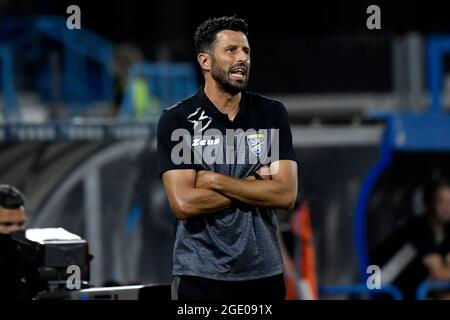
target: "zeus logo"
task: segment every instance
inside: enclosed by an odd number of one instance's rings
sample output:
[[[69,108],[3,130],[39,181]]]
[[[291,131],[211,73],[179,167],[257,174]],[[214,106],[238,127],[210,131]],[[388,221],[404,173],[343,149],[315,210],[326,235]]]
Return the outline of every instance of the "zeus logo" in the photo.
[[[210,124],[212,122],[212,118],[206,115],[205,116],[205,111],[202,111],[200,115],[197,120],[191,120],[191,118],[192,118],[198,114],[201,109],[200,107],[198,108],[197,108],[195,112],[187,116],[188,121],[194,124],[193,129],[197,132],[201,132],[207,128]],[[205,125],[201,127],[203,119],[207,121]],[[200,124],[200,128],[199,126]]]
[[[216,145],[220,143],[220,139],[219,138],[207,140],[203,140],[197,138],[193,140],[192,146],[197,146],[212,145]]]

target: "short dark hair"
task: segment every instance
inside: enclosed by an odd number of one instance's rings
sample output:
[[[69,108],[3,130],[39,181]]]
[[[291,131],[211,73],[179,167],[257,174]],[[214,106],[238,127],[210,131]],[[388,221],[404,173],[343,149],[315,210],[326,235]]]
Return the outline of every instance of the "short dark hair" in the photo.
[[[428,180],[425,184],[424,188],[423,199],[424,204],[428,207],[432,207],[434,206],[435,196],[438,189],[442,187],[450,187],[450,182],[444,177],[441,176],[437,177],[433,177]]]
[[[227,30],[238,31],[243,33],[248,37],[248,26],[246,22],[242,19],[235,16],[229,17],[225,16],[223,17],[215,18],[211,18],[201,23],[195,32],[194,37],[195,46],[196,54],[207,51],[216,38],[216,34],[223,30]]]
[[[23,194],[16,188],[12,186],[5,184],[1,184],[0,187],[0,208],[9,209],[16,209],[20,208],[25,205],[25,198]]]

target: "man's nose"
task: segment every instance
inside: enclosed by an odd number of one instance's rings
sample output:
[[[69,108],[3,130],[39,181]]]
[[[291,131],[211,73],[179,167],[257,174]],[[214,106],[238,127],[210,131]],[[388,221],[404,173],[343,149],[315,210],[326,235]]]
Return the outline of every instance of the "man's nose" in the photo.
[[[248,53],[247,53],[243,50],[239,50],[238,56],[237,57],[237,61],[240,62],[245,62],[247,63],[249,59],[249,57]]]

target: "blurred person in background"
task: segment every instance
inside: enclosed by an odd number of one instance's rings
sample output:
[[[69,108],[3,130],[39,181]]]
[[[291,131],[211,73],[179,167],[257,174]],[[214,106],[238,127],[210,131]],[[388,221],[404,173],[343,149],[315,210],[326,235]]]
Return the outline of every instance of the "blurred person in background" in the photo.
[[[432,177],[425,184],[423,191],[424,214],[414,218],[398,229],[386,239],[378,249],[375,259],[383,259],[374,262],[379,265],[382,260],[384,266],[390,261],[394,261],[394,257],[400,258],[405,267],[396,267],[398,275],[393,282],[404,294],[405,299],[416,299],[417,287],[424,281],[450,281],[450,182],[443,177]],[[448,298],[445,293],[434,292],[432,296],[439,299]]]
[[[118,45],[114,50],[114,61],[113,65],[114,75],[113,82],[114,80],[114,103],[111,116],[115,117],[119,114],[120,110],[123,100],[129,78],[129,71],[132,66],[143,61],[143,54],[139,48],[131,44],[126,43]]]
[[[420,221],[420,217],[415,225],[414,238],[422,258],[422,263],[426,270],[426,279],[432,281],[450,281],[450,182],[442,178],[438,178],[430,181],[426,186],[424,192],[424,201],[426,208],[425,216]],[[437,297],[444,298],[444,294]],[[450,297],[447,293],[447,298]]]
[[[31,300],[43,287],[39,280],[37,267],[32,260],[34,252],[26,250],[22,252],[14,238],[17,236],[20,238],[25,230],[27,219],[25,209],[25,197],[17,188],[3,183],[0,187],[0,300]]]
[[[3,184],[0,187],[0,234],[9,234],[13,232],[20,231],[24,230],[27,219],[25,209],[24,207],[25,201],[24,195],[17,189],[9,185]]]

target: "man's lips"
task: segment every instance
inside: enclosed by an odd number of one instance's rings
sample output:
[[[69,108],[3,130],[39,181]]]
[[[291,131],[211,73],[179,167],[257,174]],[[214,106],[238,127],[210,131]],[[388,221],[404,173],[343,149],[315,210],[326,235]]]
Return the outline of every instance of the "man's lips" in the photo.
[[[247,68],[243,66],[235,66],[237,67],[233,67],[230,71],[230,78],[235,79],[233,80],[240,81],[245,80],[245,79],[247,72]]]

